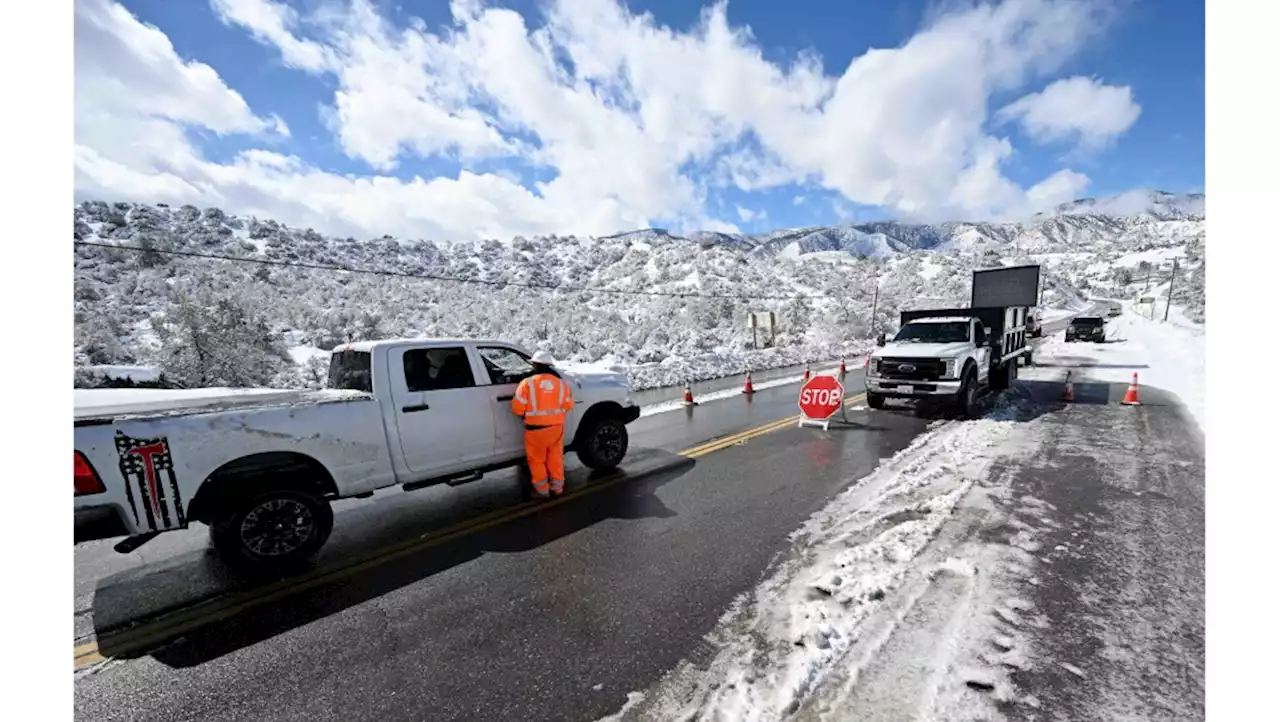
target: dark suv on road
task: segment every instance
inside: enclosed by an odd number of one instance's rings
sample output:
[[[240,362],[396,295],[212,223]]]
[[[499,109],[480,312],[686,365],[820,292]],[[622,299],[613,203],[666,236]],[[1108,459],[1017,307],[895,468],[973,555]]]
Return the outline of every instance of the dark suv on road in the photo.
[[[1092,341],[1101,343],[1105,341],[1105,322],[1103,318],[1095,316],[1074,317],[1066,331],[1066,341]]]

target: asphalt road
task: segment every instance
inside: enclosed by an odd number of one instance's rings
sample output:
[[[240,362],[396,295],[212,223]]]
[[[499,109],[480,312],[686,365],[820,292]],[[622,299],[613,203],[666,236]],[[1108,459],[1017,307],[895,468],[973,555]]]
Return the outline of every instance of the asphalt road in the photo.
[[[1031,496],[1048,503],[1034,523],[1043,525],[1040,583],[1024,591],[1047,623],[1026,629],[1034,649],[1057,664],[1040,665],[1019,673],[1016,682],[1037,695],[1040,708],[1013,707],[1009,718],[1017,720],[1143,719],[1176,721],[1205,717],[1205,560],[1204,453],[1198,430],[1174,397],[1150,386],[1142,389],[1142,407],[1119,406],[1127,387],[1123,384],[1077,384],[1077,404],[1042,418],[1046,435],[1041,454],[1003,471],[1015,498]],[[1070,483],[1063,483],[1063,469],[1070,469]]]
[[[851,425],[826,431],[787,424],[745,442],[692,459],[671,452],[693,433],[707,439],[795,413],[794,386],[695,408],[640,420],[634,429],[636,479],[607,485],[540,511],[395,556],[223,618],[139,659],[111,663],[76,682],[77,719],[112,720],[305,720],[595,719],[623,705],[626,691],[645,686],[693,650],[736,595],[754,586],[793,529],[837,492],[910,442],[927,423],[902,414],[850,411]],[[374,503],[341,513],[331,549],[321,563],[332,568],[354,551],[464,516],[473,516],[486,504],[515,499],[515,484],[496,481],[485,488],[449,490],[469,499],[455,502],[453,519],[425,503],[378,513]],[[158,569],[141,568],[98,581],[92,605],[94,616],[123,620],[163,596],[210,584],[212,561],[202,550],[181,554]],[[397,521],[370,531],[361,521],[391,515]],[[589,487],[580,470],[571,473],[570,490]]]
[[[616,478],[592,478],[571,457],[567,498],[533,512],[520,502],[515,474],[495,474],[472,484],[407,492],[396,490],[336,505],[336,530],[310,575],[268,582],[235,578],[210,554],[203,529],[164,535],[129,556],[116,555],[106,542],[80,546],[76,550],[77,720],[308,720],[595,719],[622,706],[627,691],[645,687],[682,658],[696,658],[701,637],[736,597],[759,581],[793,530],[834,495],[910,442],[928,423],[905,414],[851,410],[852,424],[825,431],[779,422],[797,414],[794,385],[642,418],[630,426],[633,452]],[[849,396],[862,391],[860,368],[844,379]]]

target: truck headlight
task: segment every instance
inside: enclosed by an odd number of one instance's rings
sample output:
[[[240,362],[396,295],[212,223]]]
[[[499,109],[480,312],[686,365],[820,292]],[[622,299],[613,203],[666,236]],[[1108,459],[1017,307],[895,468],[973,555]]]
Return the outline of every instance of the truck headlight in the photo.
[[[956,363],[958,362],[953,358],[951,359],[945,359],[943,366],[943,377],[947,378],[951,378],[955,377]]]

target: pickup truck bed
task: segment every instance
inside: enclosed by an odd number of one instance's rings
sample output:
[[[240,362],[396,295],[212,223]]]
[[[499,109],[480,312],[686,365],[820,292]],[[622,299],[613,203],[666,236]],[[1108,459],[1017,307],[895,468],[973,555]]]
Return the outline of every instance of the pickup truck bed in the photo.
[[[125,417],[139,419],[171,417],[229,411],[359,400],[373,400],[373,395],[360,392],[333,390],[297,390],[207,388],[203,389],[76,389],[74,399],[74,421],[76,427],[106,423]]]

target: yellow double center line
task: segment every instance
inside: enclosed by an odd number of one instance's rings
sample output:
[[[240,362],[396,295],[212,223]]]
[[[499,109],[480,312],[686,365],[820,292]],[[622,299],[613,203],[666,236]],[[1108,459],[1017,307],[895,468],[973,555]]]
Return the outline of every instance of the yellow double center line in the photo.
[[[312,572],[247,591],[219,597],[160,618],[152,623],[106,635],[114,654],[125,654],[142,651],[187,631],[230,618],[258,607],[392,561],[522,517],[617,485],[629,478],[618,471],[586,487],[571,491],[551,500],[526,502],[515,506],[494,510],[426,535],[384,548],[375,555],[346,565]],[[694,446],[677,454],[693,459],[745,442],[797,422],[799,414]],[[74,646],[74,664],[76,670],[108,659],[101,652],[98,639]],[[865,393],[845,398],[845,404],[850,405],[865,398]]]

